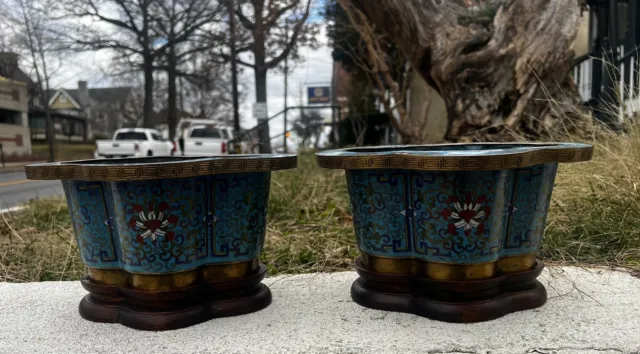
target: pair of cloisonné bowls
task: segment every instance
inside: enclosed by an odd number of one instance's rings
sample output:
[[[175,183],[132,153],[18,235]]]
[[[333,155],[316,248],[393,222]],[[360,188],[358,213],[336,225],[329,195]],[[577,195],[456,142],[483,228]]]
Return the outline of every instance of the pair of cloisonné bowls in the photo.
[[[89,293],[80,304],[80,314],[91,321],[119,322],[135,328],[155,330],[179,328],[215,317],[253,312],[271,303],[271,293],[261,282],[266,272],[259,259],[264,244],[271,172],[297,167],[296,155],[232,155],[203,158],[169,157],[76,161],[26,166],[28,179],[61,179],[79,249],[89,274],[81,281]],[[316,154],[319,167],[345,169],[357,243],[362,255],[355,263],[360,276],[351,289],[353,299],[364,306],[413,313],[461,323],[492,318],[514,310],[487,309],[494,316],[468,317],[468,309],[453,306],[454,316],[429,316],[437,311],[416,299],[440,303],[469,304],[531,289],[541,266],[534,256],[540,247],[558,163],[586,161],[592,158],[592,146],[581,144],[549,143],[502,144],[491,143],[359,148],[327,151]],[[527,289],[523,280],[530,272]]]

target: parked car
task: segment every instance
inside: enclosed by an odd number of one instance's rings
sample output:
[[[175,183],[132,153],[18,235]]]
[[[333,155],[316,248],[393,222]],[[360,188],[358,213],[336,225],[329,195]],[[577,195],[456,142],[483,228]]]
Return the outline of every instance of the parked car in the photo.
[[[179,151],[185,156],[201,156],[224,155],[229,153],[225,131],[217,127],[213,124],[208,125],[193,125],[189,128],[183,130],[182,136],[179,137]]]
[[[120,129],[115,132],[112,140],[97,140],[96,145],[95,158],[133,157],[152,156],[171,156],[177,151],[174,143],[162,138],[161,133],[155,129],[133,128],[127,128],[125,129]]]

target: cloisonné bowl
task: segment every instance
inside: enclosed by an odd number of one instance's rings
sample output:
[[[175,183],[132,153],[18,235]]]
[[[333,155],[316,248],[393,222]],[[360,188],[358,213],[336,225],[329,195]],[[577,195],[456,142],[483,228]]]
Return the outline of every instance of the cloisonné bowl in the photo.
[[[257,282],[244,280],[251,278],[260,282],[266,269],[258,261],[264,242],[271,171],[296,168],[297,155],[233,155],[204,158],[172,157],[155,157],[77,161],[31,165],[26,167],[27,179],[58,179],[62,181],[77,242],[83,260],[88,270],[88,276],[82,283],[93,296],[85,299],[93,305],[125,298],[130,313],[134,305],[138,307],[181,310],[210,298],[225,298],[219,295],[232,288],[236,292],[229,297],[238,297],[238,289]],[[111,322],[121,321],[122,314],[97,315],[101,306],[93,306],[89,311],[81,305],[81,315],[91,320]],[[124,324],[143,329],[165,329],[149,323],[137,323],[133,321]],[[211,310],[203,307],[199,318],[212,317]],[[177,328],[190,321],[181,320],[168,327]],[[181,306],[171,307],[180,300],[184,300]]]
[[[455,281],[493,278],[502,274],[525,271],[536,266],[536,253],[540,247],[558,163],[586,161],[592,158],[593,150],[591,145],[568,143],[479,143],[475,144],[460,144],[358,148],[317,152],[317,162],[320,167],[346,170],[346,174],[356,236],[362,263],[367,270],[387,274],[417,274],[432,280]]]

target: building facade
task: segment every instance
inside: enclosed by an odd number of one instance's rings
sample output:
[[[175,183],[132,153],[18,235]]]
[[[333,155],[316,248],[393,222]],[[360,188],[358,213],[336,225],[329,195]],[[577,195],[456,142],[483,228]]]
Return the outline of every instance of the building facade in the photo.
[[[18,59],[17,54],[11,53],[0,53],[0,145],[4,154],[13,154],[22,155],[31,153],[31,148],[30,131],[28,123],[29,96],[28,95],[28,83],[18,80],[22,77],[26,77],[18,67]]]
[[[132,99],[132,87],[122,87],[88,88],[87,81],[78,81],[76,89],[59,89],[49,91],[49,108],[57,114],[62,114],[68,117],[67,121],[56,126],[56,138],[61,133],[65,139],[70,133],[72,141],[80,139],[89,140],[95,137],[111,136],[114,131],[124,126],[137,126],[137,117],[132,117],[127,113],[132,111],[131,106],[136,104]],[[86,120],[86,128],[82,128],[81,120]]]

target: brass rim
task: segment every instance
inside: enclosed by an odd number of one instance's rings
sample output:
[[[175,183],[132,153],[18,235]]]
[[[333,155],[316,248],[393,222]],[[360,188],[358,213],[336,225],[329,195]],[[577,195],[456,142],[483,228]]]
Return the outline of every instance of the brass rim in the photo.
[[[248,155],[222,156],[206,158],[158,157],[119,159],[107,160],[115,163],[122,161],[120,165],[96,163],[103,160],[87,160],[28,165],[25,169],[27,178],[34,180],[79,180],[102,181],[126,181],[179,178],[184,178],[220,174],[250,172],[267,172],[279,170],[292,169],[297,167],[297,155]]]
[[[369,148],[357,148],[326,151],[315,154],[318,166],[331,169],[400,169],[434,171],[471,171],[513,169],[527,167],[544,163],[561,163],[582,162],[591,160],[593,156],[593,146],[585,144],[565,143],[476,143],[472,144],[442,144]],[[428,155],[424,153],[410,153],[435,147],[452,146],[461,146],[463,145],[490,145],[498,148],[502,145],[520,145],[519,151],[504,150],[500,153],[481,155],[469,150],[469,154],[443,155]]]

